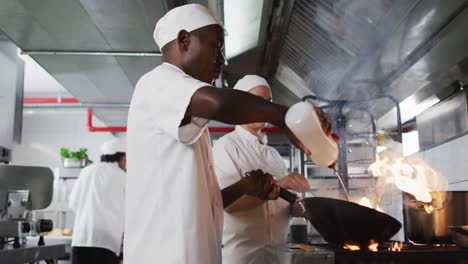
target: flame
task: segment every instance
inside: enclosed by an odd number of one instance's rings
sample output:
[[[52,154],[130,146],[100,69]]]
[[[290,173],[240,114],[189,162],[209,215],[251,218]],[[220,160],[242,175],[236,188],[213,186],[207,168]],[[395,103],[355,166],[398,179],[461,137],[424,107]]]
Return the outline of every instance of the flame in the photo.
[[[366,197],[362,197],[359,201],[358,204],[369,208],[373,208],[373,207],[370,200]]]
[[[424,204],[424,208],[427,214],[431,214],[433,212],[434,208],[431,204]]]
[[[352,251],[356,251],[361,250],[361,248],[359,244],[352,242],[348,242],[343,245],[343,248]],[[369,251],[376,252],[378,251],[378,243],[372,240],[371,239],[370,243],[367,248],[368,248]]]
[[[360,250],[360,246],[357,244],[349,243],[345,243],[343,246],[343,248],[351,251],[355,251]]]
[[[373,252],[377,252],[378,250],[378,245],[380,245],[376,242],[372,240],[371,240],[370,244],[368,246],[368,250]]]
[[[441,191],[446,190],[448,185],[446,179],[439,173],[422,160],[412,158],[404,157],[401,153],[394,150],[390,147],[385,148],[387,149],[381,151],[376,154],[376,162],[375,162],[369,166],[369,172],[375,176],[384,179],[384,184],[392,183],[399,189],[414,196],[417,200],[426,204],[424,207],[427,213],[431,213],[434,207],[430,208],[433,202],[433,197],[431,196],[431,192],[436,191]]]
[[[429,203],[432,202],[432,198],[430,192],[430,190],[424,186],[421,186],[416,180],[410,179],[402,176],[398,176],[396,177],[395,178],[395,183],[397,187],[401,190],[405,192],[413,195],[417,200],[425,203]]]
[[[377,205],[374,209],[374,206],[373,207],[372,203],[369,198],[365,197],[362,197],[359,201],[358,203],[359,205],[367,207],[373,209],[378,210],[376,211],[383,212],[382,208],[381,208],[378,206]]]
[[[392,243],[392,246],[388,248],[388,251],[396,252],[400,252],[402,250],[402,246],[403,242],[399,241],[400,242],[396,242]]]
[[[410,243],[415,246],[425,246],[429,244],[424,244],[415,242],[411,240],[409,240]]]

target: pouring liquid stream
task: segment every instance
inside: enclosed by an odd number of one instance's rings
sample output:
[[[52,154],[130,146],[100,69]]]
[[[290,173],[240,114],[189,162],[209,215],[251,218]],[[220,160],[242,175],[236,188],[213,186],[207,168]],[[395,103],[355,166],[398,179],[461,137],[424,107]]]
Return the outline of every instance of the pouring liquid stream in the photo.
[[[339,180],[340,184],[347,199],[347,201],[350,201],[350,198],[347,188],[345,188],[344,181],[343,183],[342,177],[336,169],[334,166],[332,169]]]

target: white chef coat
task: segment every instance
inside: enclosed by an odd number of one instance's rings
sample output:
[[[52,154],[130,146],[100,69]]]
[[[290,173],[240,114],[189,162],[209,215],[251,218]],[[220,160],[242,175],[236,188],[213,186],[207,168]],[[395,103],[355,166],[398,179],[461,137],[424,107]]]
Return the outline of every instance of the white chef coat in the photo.
[[[267,202],[259,206],[245,211],[236,212],[229,214],[224,212],[223,248],[222,252],[223,264],[238,264],[253,263],[257,264],[270,263],[279,263],[275,253],[271,247],[286,243],[286,238],[288,226],[289,204],[281,199]],[[236,126],[234,131],[220,138],[215,144],[213,148],[216,175],[221,188],[225,188],[241,179],[245,173],[254,170],[260,169],[271,174],[277,178],[287,176],[287,168],[278,152],[274,149],[266,145],[266,138],[264,134],[261,143],[258,138],[240,126]]]
[[[125,195],[125,172],[119,168],[118,163],[114,162],[100,162],[84,168],[81,172],[73,188],[69,198],[69,206],[76,213],[74,224],[72,246],[83,247],[96,247],[108,249],[119,255],[121,250],[122,239],[124,227]]]
[[[164,63],[143,76],[138,82],[130,104],[127,137],[127,176],[126,219],[124,249],[124,263],[130,264],[151,263],[221,264],[222,206],[221,193],[214,172],[211,143],[207,128],[208,120],[194,117],[189,124],[179,127],[193,94],[200,88],[209,85],[191,77],[172,64]]]

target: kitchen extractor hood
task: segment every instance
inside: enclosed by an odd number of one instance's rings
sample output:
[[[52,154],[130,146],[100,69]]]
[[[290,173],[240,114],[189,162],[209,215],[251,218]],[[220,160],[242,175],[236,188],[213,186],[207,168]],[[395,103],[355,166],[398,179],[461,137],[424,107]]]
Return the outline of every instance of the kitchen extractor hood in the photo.
[[[21,139],[22,109],[24,70],[24,62],[18,57],[18,48],[12,43],[4,38],[0,38],[0,72],[2,72],[2,76],[0,79],[0,147],[2,148],[0,151],[0,160],[9,157],[8,150],[12,148],[14,143],[20,143]]]

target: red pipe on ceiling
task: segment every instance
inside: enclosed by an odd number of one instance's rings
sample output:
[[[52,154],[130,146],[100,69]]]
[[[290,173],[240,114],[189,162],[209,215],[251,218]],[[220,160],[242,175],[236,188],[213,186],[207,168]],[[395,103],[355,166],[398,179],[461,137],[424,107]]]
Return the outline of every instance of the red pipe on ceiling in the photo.
[[[221,133],[225,133],[234,131],[235,128],[233,127],[209,127],[209,132],[215,133],[219,132]],[[277,133],[282,132],[282,130],[276,127],[269,127],[262,129],[262,132],[269,133]]]
[[[92,119],[93,113],[91,108],[88,108],[87,113],[87,123],[88,131],[93,132],[125,132],[127,131],[127,127],[121,126],[123,127],[97,127],[93,126],[92,121]]]
[[[24,104],[41,104],[60,103],[79,103],[79,102],[76,98],[70,97],[64,97],[62,98],[59,97],[55,98],[24,98],[23,101]]]
[[[94,127],[92,124],[92,117],[93,113],[91,108],[88,108],[87,121],[88,130],[91,132],[124,132],[128,131],[126,126],[118,127]],[[212,133],[228,133],[234,131],[235,127],[209,127],[208,130]],[[274,127],[270,127],[262,129],[262,132],[271,133],[275,133],[282,132],[282,130],[278,128]]]
[[[63,98],[24,98],[23,101],[24,104],[36,104],[67,103],[79,103],[78,99],[71,97],[65,97]],[[87,113],[87,123],[88,131],[93,132],[127,132],[127,126],[103,127],[97,127],[93,126],[92,120],[93,112],[91,108],[88,108]],[[214,133],[228,133],[234,131],[235,127],[209,127],[209,132]],[[267,127],[262,130],[263,132],[270,133],[278,133],[283,131],[278,128],[274,127]]]

